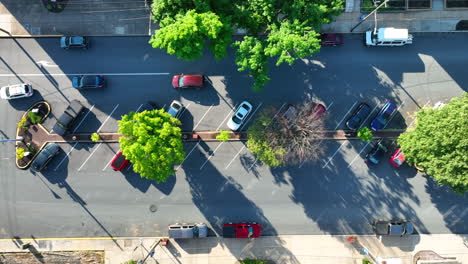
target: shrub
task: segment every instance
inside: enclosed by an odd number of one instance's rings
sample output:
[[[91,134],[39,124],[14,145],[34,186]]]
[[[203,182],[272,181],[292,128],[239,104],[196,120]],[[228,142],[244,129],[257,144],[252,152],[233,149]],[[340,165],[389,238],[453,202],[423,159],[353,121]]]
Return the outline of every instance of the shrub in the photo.
[[[16,149],[16,156],[17,160],[19,160],[23,158],[24,157],[25,149],[20,147]]]
[[[266,260],[252,259],[246,259],[244,260],[243,260],[239,263],[242,264],[266,264]]]
[[[30,110],[27,114],[27,115],[29,119],[32,124],[37,124],[41,122],[42,120],[42,118],[37,114],[31,111]]]
[[[372,264],[372,263],[369,259],[365,258],[363,259],[362,260],[362,264]]]
[[[124,264],[137,264],[137,261],[133,260],[130,260],[123,263]]]
[[[26,125],[27,121],[26,117],[23,116],[19,122],[18,123],[18,129],[23,128],[26,132],[28,129],[28,127]]]
[[[368,142],[372,141],[373,137],[372,132],[369,128],[365,127],[361,127],[358,131],[358,134],[357,134],[360,139],[366,142]]]
[[[94,132],[91,136],[91,140],[94,142],[98,142],[100,139],[100,138],[99,134],[95,132],[95,134]]]
[[[216,139],[221,141],[224,142],[228,141],[229,137],[230,139],[230,135],[229,131],[220,131],[220,132],[216,137]]]
[[[52,5],[51,4],[47,4],[46,7],[48,9],[52,9]]]

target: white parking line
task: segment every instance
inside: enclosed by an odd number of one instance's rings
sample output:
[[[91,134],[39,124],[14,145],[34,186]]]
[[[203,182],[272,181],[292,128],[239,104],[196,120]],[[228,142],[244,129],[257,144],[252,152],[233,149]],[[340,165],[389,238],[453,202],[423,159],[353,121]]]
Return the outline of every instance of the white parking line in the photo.
[[[365,125],[368,118],[373,115],[373,113],[377,108],[379,105],[376,105],[372,110],[370,113],[363,122],[362,122],[360,127],[364,126]],[[381,103],[380,105],[382,105]]]
[[[326,105],[326,110],[329,111],[332,106],[334,102],[332,101],[327,107]]]
[[[329,157],[327,162],[321,167],[324,168],[325,168],[333,158],[338,152],[344,144],[348,142],[348,141],[345,140],[340,146],[334,153],[331,157]]]
[[[189,156],[199,144],[199,142],[197,142],[197,143],[186,156],[183,161],[176,169],[176,171],[178,170]]]
[[[359,157],[362,152],[371,142],[371,141],[367,143],[355,157],[348,166],[347,168],[349,168],[357,158],[358,157]]]
[[[96,151],[102,144],[103,143],[99,143],[95,150],[91,153],[88,157],[78,169],[79,172],[82,168],[87,162]]]
[[[188,110],[188,108],[191,104],[190,102],[188,105],[183,107],[182,112],[181,111],[180,115],[177,116],[181,117],[186,110],[187,108]],[[163,107],[163,110],[164,108],[166,105],[166,103]]]
[[[194,128],[193,129],[194,132],[200,123],[201,123],[205,116],[206,116],[213,106],[212,104],[201,118]]]
[[[205,165],[211,158],[213,155],[214,157],[214,155],[217,150],[224,142],[221,142],[215,149],[212,153],[212,154],[208,156],[207,160],[204,162],[200,168],[201,171],[202,169]]]
[[[112,76],[146,76],[165,75],[169,75],[169,73],[61,73],[45,74],[41,73],[41,74],[36,73],[34,74],[23,73],[19,73],[17,74],[0,74],[0,77],[12,77],[19,76],[24,77],[45,76],[75,76],[80,75],[91,76],[95,75]]]
[[[229,163],[225,168],[227,171],[228,168],[234,160],[241,152],[245,147],[245,144],[232,159]]]
[[[107,164],[106,165],[102,170],[103,171],[109,166],[116,153],[120,152],[120,148],[118,151],[114,153],[114,154]]]
[[[144,104],[141,104],[135,112],[136,113],[138,113],[141,108]]]
[[[389,120],[383,128],[384,129],[386,128],[388,124],[390,124],[391,121],[394,117],[399,111],[399,109],[406,103],[404,102],[399,106],[398,106],[396,110],[392,115]]]
[[[86,118],[90,112],[91,112],[94,107],[94,105],[91,106],[91,107],[85,115],[80,122],[75,128],[72,132],[72,133],[76,133],[74,132],[79,128],[82,123]]]
[[[255,114],[259,109],[263,103],[264,102],[261,102],[256,109],[244,123],[238,130],[238,131],[242,131],[241,130],[250,120]]]
[[[56,167],[54,170],[55,171],[57,170],[64,161],[74,149],[75,147],[78,143],[75,143],[70,150],[66,155],[60,162]]]
[[[354,107],[357,103],[356,101],[349,109],[342,119],[337,125],[334,130],[336,130],[341,124],[347,116],[349,113]]]
[[[117,104],[112,111],[107,117],[105,120],[97,130],[96,133],[99,133],[102,128],[105,124],[115,111],[118,108],[119,104]]]
[[[215,131],[218,131],[219,129],[226,120],[227,118],[231,116],[231,115],[234,110],[235,109],[237,108],[237,104],[235,107],[234,105],[234,109],[233,107],[228,114],[224,119],[219,125]]]

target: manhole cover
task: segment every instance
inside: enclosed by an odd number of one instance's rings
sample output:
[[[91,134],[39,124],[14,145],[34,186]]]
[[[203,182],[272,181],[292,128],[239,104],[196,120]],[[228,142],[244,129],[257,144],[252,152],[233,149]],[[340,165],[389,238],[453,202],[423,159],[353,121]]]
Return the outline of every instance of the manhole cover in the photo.
[[[152,204],[154,205],[150,205],[150,209],[149,207],[150,212],[154,212],[153,213],[157,211],[157,209],[158,209],[156,205]]]

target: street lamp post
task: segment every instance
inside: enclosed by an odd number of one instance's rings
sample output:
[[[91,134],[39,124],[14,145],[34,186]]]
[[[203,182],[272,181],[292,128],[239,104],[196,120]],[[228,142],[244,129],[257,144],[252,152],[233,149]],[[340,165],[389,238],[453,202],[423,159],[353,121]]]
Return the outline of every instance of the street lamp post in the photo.
[[[0,143],[8,142],[12,142],[23,141],[23,138],[21,137],[19,137],[15,139],[2,139],[1,138]]]
[[[389,0],[386,0],[383,2],[378,6],[370,13],[366,16],[357,24],[349,31],[351,32],[367,19],[369,17],[373,14],[376,16],[374,16],[375,20],[374,33],[375,33],[377,26],[377,10],[384,6]]]

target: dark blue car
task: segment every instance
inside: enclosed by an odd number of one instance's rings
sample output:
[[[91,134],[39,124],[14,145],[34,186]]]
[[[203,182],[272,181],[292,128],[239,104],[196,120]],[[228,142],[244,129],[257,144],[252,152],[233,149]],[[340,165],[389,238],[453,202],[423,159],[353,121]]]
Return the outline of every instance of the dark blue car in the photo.
[[[372,120],[371,125],[372,130],[377,131],[384,128],[387,125],[396,109],[396,106],[389,101],[387,101],[378,113],[376,117]]]
[[[97,75],[80,75],[82,76],[77,76],[73,77],[72,82],[73,87],[77,89],[100,88],[103,88],[105,84],[105,80],[104,80],[103,76]]]
[[[80,48],[85,49],[89,48],[89,40],[87,37],[79,36],[65,36],[60,38],[60,44],[61,48],[67,49],[72,48]]]

